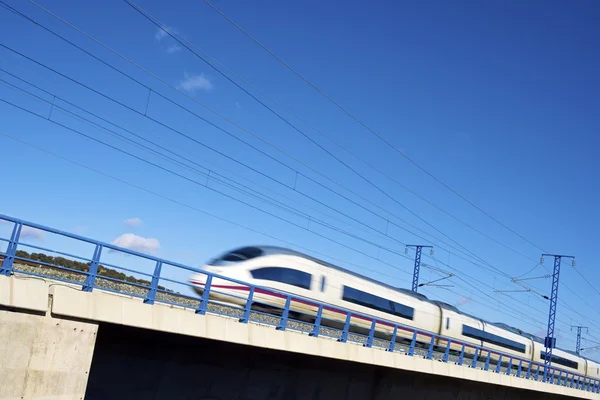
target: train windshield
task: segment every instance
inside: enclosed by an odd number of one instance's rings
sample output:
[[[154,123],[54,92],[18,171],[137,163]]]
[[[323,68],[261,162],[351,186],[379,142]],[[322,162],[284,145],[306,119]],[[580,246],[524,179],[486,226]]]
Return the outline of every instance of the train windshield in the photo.
[[[208,262],[209,265],[218,266],[224,266],[239,262],[248,260],[257,257],[261,256],[264,252],[260,248],[254,247],[244,247],[226,253],[223,255]]]

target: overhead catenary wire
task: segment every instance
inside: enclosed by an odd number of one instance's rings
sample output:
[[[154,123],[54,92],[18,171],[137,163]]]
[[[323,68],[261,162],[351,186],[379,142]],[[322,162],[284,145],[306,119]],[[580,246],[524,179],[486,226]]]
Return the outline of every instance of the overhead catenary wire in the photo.
[[[291,128],[316,146],[332,158],[345,167],[367,184],[396,204],[449,240],[455,243],[477,258],[480,258],[466,247],[455,240],[401,202],[394,196],[350,165],[307,134],[271,107],[251,93],[224,73],[219,69],[185,43],[167,31],[171,37],[218,73],[261,105]],[[140,7],[128,0],[123,0],[156,26],[161,29],[163,25]]]
[[[350,262],[304,247],[256,229],[230,220],[182,202],[176,199],[166,196],[154,191],[145,188],[136,184],[114,176],[71,159],[52,152],[47,149],[37,146],[18,138],[0,131],[0,135],[4,136],[10,139],[55,157],[111,179],[158,197],[209,216],[219,220],[250,231],[288,245],[294,248],[298,248],[333,260],[340,261],[346,264],[354,266],[360,269],[365,269],[386,276],[395,278],[394,276],[382,273],[380,271],[370,270],[361,265]],[[519,319],[505,310],[497,310],[501,313]],[[383,261],[377,260],[385,264],[389,264]]]
[[[36,3],[32,1],[31,2],[67,25],[88,37],[123,59],[194,101],[213,113],[224,119],[228,122],[248,133],[286,156],[308,168],[313,172],[321,176],[329,181],[372,205],[415,229],[428,235],[443,243],[454,250],[466,254],[468,254],[426,232],[415,225],[407,221],[388,211],[359,194],[325,175],[320,171],[310,166],[285,152],[254,133],[243,127],[200,102],[162,79],[109,47]],[[67,39],[32,19],[21,12],[11,7],[11,11],[21,17],[31,22],[76,48],[112,69],[149,90],[149,96],[153,94],[159,96],[174,105],[184,110],[215,127],[215,125],[187,108],[163,95],[129,75],[108,63]],[[358,206],[386,221],[390,223],[389,219],[364,206],[306,175],[294,170],[304,178]],[[249,146],[262,154],[272,158],[261,150],[232,134],[223,130],[222,128],[217,128],[237,140]],[[478,260],[485,262],[465,247],[457,243]],[[392,223],[393,225],[410,233],[413,233],[398,224]],[[132,111],[136,111],[141,115],[142,113],[127,106]],[[468,261],[470,260],[458,255],[456,255]],[[289,187],[292,185],[284,184]],[[293,167],[286,166],[291,169]],[[418,234],[417,237],[422,238]]]
[[[404,256],[403,254],[396,252],[390,249],[379,246],[379,247],[391,252],[395,254],[400,256]],[[384,262],[384,264],[389,264],[387,265],[394,266],[392,265]],[[361,252],[358,253],[360,253],[369,256],[368,254],[365,254]],[[39,116],[42,118],[46,119],[47,118],[43,117]],[[67,129],[73,130],[72,129],[67,127]],[[339,242],[335,241],[333,242],[337,242],[339,245]],[[64,127],[61,123],[60,125]],[[53,122],[55,121],[51,121],[49,122]],[[347,247],[346,245],[345,247]],[[379,261],[381,261],[380,259]]]
[[[401,255],[400,253],[399,255]]]
[[[464,196],[455,189],[443,181],[419,163],[410,157],[387,139],[378,133],[337,101],[327,94],[260,41],[213,4],[208,0],[203,0],[206,4],[247,37],[313,89],[364,128],[372,135],[434,180],[469,205],[502,227],[530,245],[545,253],[550,252],[519,233]],[[585,278],[581,272],[577,271],[581,278],[600,296],[600,291],[589,283],[589,279]],[[130,3],[130,0],[124,0],[125,2]]]
[[[183,41],[187,45],[204,56],[247,85],[264,97],[307,126],[314,131],[325,137],[349,154],[380,174],[410,193],[426,203],[483,236],[509,250],[523,257],[529,257],[521,252],[492,237],[484,232],[471,225],[462,219],[440,207],[400,182],[399,180],[384,172],[362,157],[349,149],[326,133],[314,126],[308,121],[289,109],[248,81],[199,48],[153,16],[141,7],[127,0],[124,0],[130,5],[153,21],[157,26],[178,41]],[[29,1],[35,4],[32,0]]]
[[[246,167],[255,172],[272,181],[283,185],[290,189],[294,189],[289,185],[284,183],[260,171],[255,168],[241,162],[238,159],[228,156],[222,152],[211,147],[159,121],[144,113],[113,98],[54,69],[20,52],[0,43],[0,46],[8,50],[73,82],[141,116],[146,118],[159,125],[187,138],[188,139],[223,156],[236,163]],[[399,228],[413,234],[422,239],[427,240],[427,239],[397,224],[382,216],[370,208],[359,203],[300,172],[300,175],[323,188],[341,197],[355,205]],[[158,94],[163,98],[167,99],[154,90],[138,81],[83,49],[82,51],[129,78],[137,82],[141,85],[148,89],[154,94]],[[443,248],[439,245],[437,246],[460,258],[483,268],[491,267],[500,272],[502,271],[486,262],[487,266],[482,265],[460,255]],[[386,212],[386,210],[344,186],[324,176],[333,183],[347,190],[365,201]],[[207,122],[221,131],[239,140],[242,140],[222,128],[202,118],[203,121]],[[463,252],[437,238],[435,239],[455,250]],[[400,220],[419,230],[419,228],[396,216]],[[78,48],[80,47],[74,44],[72,45]],[[168,99],[170,102],[174,103],[172,100]],[[196,114],[190,111],[194,116]],[[253,145],[248,146],[255,148]],[[180,107],[184,107],[176,103]]]
[[[64,41],[75,47],[107,66],[148,89],[150,94],[155,94],[175,105],[187,111],[214,126],[213,124],[170,99],[148,87],[143,83],[102,60],[84,49],[58,34],[49,29],[21,12],[11,7],[14,13],[31,22]],[[64,23],[100,44],[115,54],[137,67],[148,73],[162,82],[182,93],[181,90],[174,87],[160,78],[146,70],[145,69],[104,44],[100,42],[73,25],[36,3],[32,1],[30,2],[46,12],[62,21]],[[423,221],[441,234],[461,247],[471,254],[471,256],[481,259],[465,247],[451,238],[423,219],[411,210],[406,207],[396,199],[385,192],[378,188],[384,194],[389,198]],[[363,200],[368,201],[368,200],[349,189],[332,180],[320,172],[300,161],[292,157],[295,161],[299,162],[313,171],[327,179],[333,183],[344,188],[345,189],[358,196]],[[422,231],[420,228],[394,215],[395,217],[414,228]],[[210,111],[214,113],[215,111],[205,106],[189,95],[185,94],[187,96]],[[298,130],[295,126],[284,119],[273,110],[269,109],[297,130],[304,135],[304,133]],[[318,185],[323,186],[322,184],[303,174],[303,177],[309,179]],[[354,170],[337,157],[336,159],[358,174],[358,172]],[[366,180],[365,181],[373,186],[372,182],[361,175],[361,178]],[[235,124],[235,126],[239,127],[245,131],[250,132],[246,129],[238,125],[240,124]],[[256,150],[266,155],[266,153],[256,149],[253,145],[249,145]],[[273,147],[270,143],[266,142],[261,138],[262,141]],[[406,229],[397,225],[395,225],[402,229]],[[281,149],[275,148],[277,150],[281,152]],[[214,68],[220,73],[220,71],[211,65]],[[228,122],[233,122],[229,119],[227,119]],[[255,134],[251,133],[253,136],[257,137]],[[328,152],[327,150],[323,148],[324,151]],[[236,82],[231,81],[236,85]],[[319,146],[319,143],[314,142]],[[335,157],[337,156],[328,153]],[[234,138],[239,139],[233,135]],[[285,155],[289,156],[288,154],[284,153]],[[271,158],[273,156],[267,155]],[[378,208],[382,209],[381,207],[377,206]],[[306,137],[310,140],[313,139]],[[228,79],[230,78],[224,76]],[[257,98],[256,100],[260,102]],[[253,96],[249,93],[250,96]],[[219,116],[223,116],[219,114]]]
[[[379,134],[338,102],[328,95],[281,58],[268,48],[215,6],[209,0],[204,0],[204,2],[259,46],[302,80],[351,118],[358,123],[378,139],[419,169],[464,201],[506,229],[531,245],[543,251],[540,247],[515,231],[472,202],[426,169],[402,151],[396,146]],[[129,0],[123,0],[129,3]]]

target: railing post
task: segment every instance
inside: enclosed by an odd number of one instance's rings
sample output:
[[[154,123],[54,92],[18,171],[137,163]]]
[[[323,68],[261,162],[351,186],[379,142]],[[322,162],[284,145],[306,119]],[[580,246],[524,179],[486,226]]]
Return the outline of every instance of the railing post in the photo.
[[[486,372],[489,368],[489,366],[491,359],[491,353],[488,349],[486,360],[484,367],[484,369]]]
[[[101,258],[102,246],[97,243],[94,253],[85,282],[83,286],[82,290],[90,293],[93,289],[98,271],[100,256]]]
[[[503,355],[501,354],[499,354],[499,357],[495,371],[496,373],[500,373],[501,371],[502,361]]]
[[[458,365],[462,366],[464,358],[465,348],[465,344],[463,344],[462,347],[457,364]]]
[[[368,338],[366,344],[363,346],[371,348],[372,347],[374,336],[376,325],[376,320],[374,319],[373,318],[372,322]]]
[[[475,350],[473,358],[471,365],[471,368],[475,368],[477,366],[478,358],[479,358],[478,353],[480,349],[477,347],[475,347]]]
[[[517,371],[517,375],[515,375],[519,378],[521,378],[522,368],[522,364],[523,360],[521,359],[520,358],[518,367]]]
[[[246,323],[249,321],[250,317],[252,302],[255,289],[253,285],[250,288],[248,299],[246,304],[244,313],[243,317],[238,321],[242,323]]]
[[[411,343],[409,350],[408,355],[413,356],[414,354],[416,343],[417,335],[417,331],[414,331],[413,337]]]
[[[349,332],[351,317],[352,316],[351,312],[348,311],[346,320],[341,337],[337,340],[340,342],[345,343],[347,340]]]
[[[158,284],[160,276],[162,265],[162,261],[157,261],[151,282],[150,288],[144,301],[144,303],[149,304],[154,304],[156,297]]]
[[[532,363],[530,360],[529,363],[528,369],[526,375],[526,379],[528,379],[529,380],[531,376]]]
[[[394,352],[396,343],[397,333],[397,328],[398,330],[397,324],[394,328],[388,351],[393,352]]]
[[[2,264],[0,266],[0,275],[10,276],[12,274],[13,266],[19,241],[20,235],[22,228],[22,223],[15,223],[12,232]]]
[[[318,337],[320,332],[320,328],[323,310],[323,306],[324,305],[320,304],[318,310],[316,319],[313,328],[312,332],[308,335],[315,337]]]
[[[432,358],[433,348],[434,348],[435,336],[433,335],[431,335],[431,339],[427,354],[426,359],[430,359]]]
[[[512,355],[509,359],[509,363],[507,368],[506,375],[511,375],[512,373],[512,368],[513,358]]]
[[[536,369],[535,380],[538,381],[539,377],[540,368],[540,364],[538,364]]]
[[[279,324],[275,329],[279,330],[286,331],[285,330],[287,326],[287,322],[289,314],[289,310],[291,305],[291,296],[287,296],[285,306],[283,312],[282,317]]]
[[[447,341],[447,345],[443,358],[443,362],[445,363],[447,362],[449,357],[449,353],[451,346],[452,341],[449,338]]]
[[[569,388],[573,388],[574,374],[573,375],[572,373],[570,378],[567,378],[567,384]]]
[[[207,275],[206,281],[204,287],[198,309],[197,309],[195,313],[201,315],[205,315],[206,313],[209,300],[210,292],[212,281],[212,275]]]

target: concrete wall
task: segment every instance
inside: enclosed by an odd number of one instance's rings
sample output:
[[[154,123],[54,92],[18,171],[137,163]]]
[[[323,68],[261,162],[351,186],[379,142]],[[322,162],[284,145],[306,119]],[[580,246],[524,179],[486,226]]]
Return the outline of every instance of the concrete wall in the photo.
[[[52,284],[42,279],[31,277],[8,277],[0,276],[0,400],[49,400],[79,400],[84,398],[98,328],[98,324],[51,317],[52,298],[49,294]]]
[[[56,319],[46,316],[0,310],[0,399],[52,399],[61,400],[82,399],[85,394],[97,331],[97,324]]]
[[[455,400],[560,399],[561,396],[465,380],[399,370],[305,355],[148,330],[103,323],[100,327],[88,385],[86,399],[90,400],[147,398],[155,400],[167,399],[228,400],[382,400],[415,399]]]

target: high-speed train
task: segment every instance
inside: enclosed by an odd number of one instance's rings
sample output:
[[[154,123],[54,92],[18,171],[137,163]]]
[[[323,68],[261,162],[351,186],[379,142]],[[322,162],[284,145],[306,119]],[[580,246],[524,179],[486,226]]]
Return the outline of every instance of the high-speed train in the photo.
[[[492,323],[462,312],[457,308],[443,302],[431,300],[425,296],[407,289],[394,287],[301,253],[285,248],[270,246],[247,246],[230,251],[208,262],[202,270],[239,281],[299,296],[304,299],[291,301],[292,317],[313,322],[319,306],[309,300],[325,303],[334,307],[324,307],[322,313],[322,325],[343,326],[347,315],[335,306],[423,331],[417,338],[418,345],[425,347],[430,345],[432,333],[467,344],[464,350],[465,357],[473,358],[476,345],[523,359],[544,364],[545,347],[542,339],[501,323]],[[555,367],[595,379],[600,379],[600,364],[580,356],[573,352],[555,348],[552,355],[552,363]],[[250,287],[219,278],[212,278],[210,290],[210,298],[218,301],[240,305],[246,304]],[[253,308],[274,311],[285,307],[286,297],[261,288],[253,293]],[[372,322],[370,318],[354,316],[351,321],[353,330],[363,333],[370,329]],[[197,294],[202,294],[207,275],[198,273],[188,278]],[[389,340],[393,331],[393,325],[377,323],[377,336],[383,335]],[[412,330],[397,329],[397,342],[406,343],[413,339]],[[451,344],[451,349],[457,352],[462,350],[462,344]],[[492,363],[497,363],[499,355],[492,352],[490,358]],[[530,365],[524,362],[521,366],[524,372]],[[438,339],[439,345],[445,347],[447,342]],[[489,354],[485,353],[477,355],[487,359]],[[503,364],[508,361],[504,356]]]

